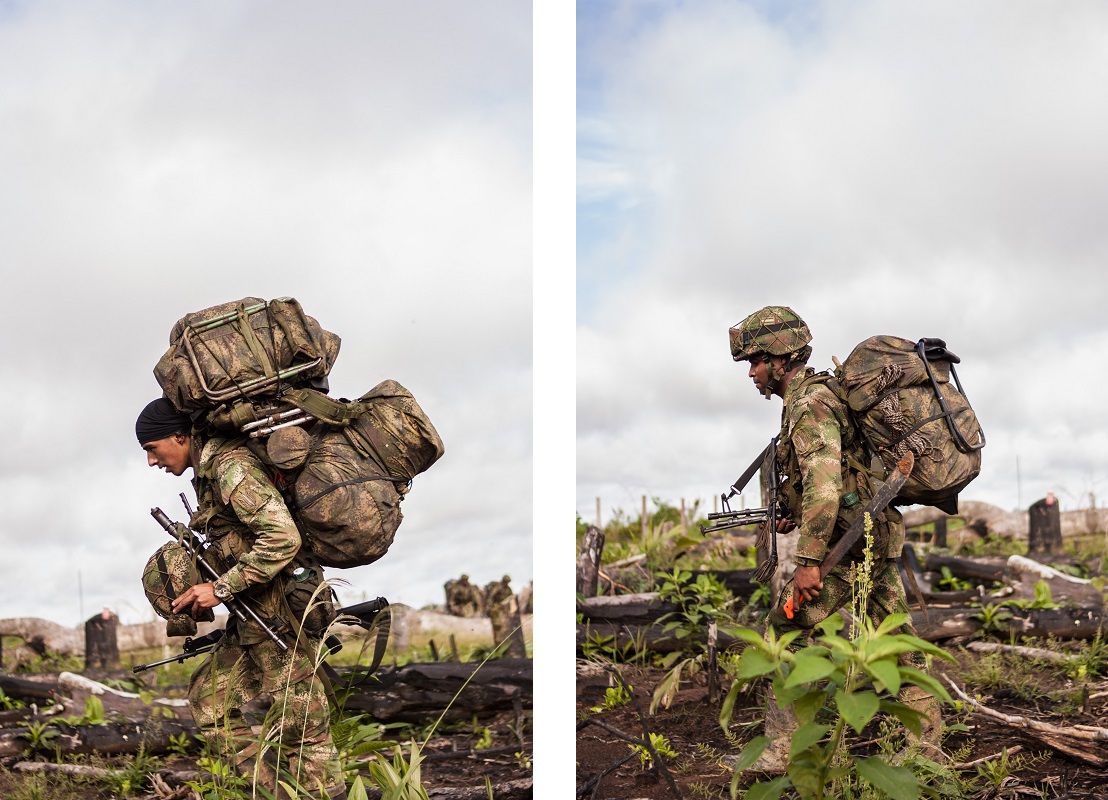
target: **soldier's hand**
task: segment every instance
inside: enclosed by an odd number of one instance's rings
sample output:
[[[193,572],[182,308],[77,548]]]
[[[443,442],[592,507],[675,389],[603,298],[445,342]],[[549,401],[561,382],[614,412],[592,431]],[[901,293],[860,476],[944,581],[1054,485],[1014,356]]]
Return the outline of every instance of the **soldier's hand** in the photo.
[[[188,613],[193,614],[204,609],[213,608],[222,602],[214,594],[214,587],[212,582],[206,582],[190,587],[173,601],[172,606],[173,613]]]
[[[779,534],[786,534],[797,528],[796,523],[787,517],[777,519],[776,529]]]
[[[798,607],[802,602],[815,600],[819,595],[823,587],[819,566],[797,566],[794,575],[794,604]]]

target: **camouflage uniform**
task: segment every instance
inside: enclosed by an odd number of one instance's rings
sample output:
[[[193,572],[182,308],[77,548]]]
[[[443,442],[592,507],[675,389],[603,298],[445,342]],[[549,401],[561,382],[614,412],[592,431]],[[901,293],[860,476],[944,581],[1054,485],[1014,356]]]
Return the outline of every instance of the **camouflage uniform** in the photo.
[[[194,482],[199,506],[190,524],[208,534],[211,554],[222,571],[220,579],[234,593],[295,645],[283,654],[255,623],[231,619],[219,646],[193,674],[188,694],[195,719],[214,750],[271,792],[275,784],[274,762],[287,760],[288,771],[315,796],[346,791],[330,731],[330,715],[325,689],[316,673],[314,658],[320,647],[317,631],[295,633],[299,620],[289,609],[285,590],[294,581],[293,566],[309,569],[306,552],[300,553],[301,537],[284,500],[258,458],[238,441],[212,438],[204,444],[198,456]],[[272,695],[274,701],[260,733],[253,731],[241,712],[242,705],[262,694]]]
[[[783,498],[797,527],[797,565],[818,566],[828,551],[858,517],[874,493],[864,454],[845,406],[826,384],[827,377],[807,368],[796,373],[785,388],[782,422],[776,455]],[[906,600],[895,562],[905,542],[900,512],[888,507],[875,516],[873,529],[875,570],[869,613],[877,621],[896,610],[907,610]],[[779,631],[798,628],[811,629],[851,599],[850,563],[841,563],[828,574],[819,598],[801,605],[792,621],[785,618],[781,608],[794,587],[791,580],[786,583],[768,621]],[[857,563],[861,561],[864,538],[849,553]]]

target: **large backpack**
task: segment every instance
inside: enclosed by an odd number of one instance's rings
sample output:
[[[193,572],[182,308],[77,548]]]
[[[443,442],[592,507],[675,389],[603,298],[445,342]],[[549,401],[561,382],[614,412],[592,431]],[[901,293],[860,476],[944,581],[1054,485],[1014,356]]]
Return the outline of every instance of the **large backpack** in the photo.
[[[286,487],[286,499],[309,548],[323,566],[344,568],[369,564],[385,554],[403,517],[399,506],[414,476],[430,467],[445,452],[441,438],[410,392],[394,380],[383,381],[356,401],[336,400],[311,387],[329,374],[339,351],[340,337],[325,330],[290,297],[270,301],[249,297],[184,316],[171,330],[170,347],[153,371],[166,396],[180,411],[192,414],[196,429],[246,444],[273,470],[277,484]]]
[[[274,431],[266,445],[268,460],[281,470],[293,471],[293,512],[322,566],[344,568],[370,564],[385,554],[402,519],[400,503],[414,477],[427,469],[445,453],[442,439],[411,393],[396,381],[387,379],[353,402],[335,400],[311,389],[292,390],[284,398],[317,420],[310,433],[296,427]]]
[[[874,336],[858,344],[844,362],[835,361],[838,388],[872,453],[878,455],[888,471],[910,449],[915,455],[915,467],[893,505],[919,504],[931,505],[953,514],[957,512],[957,494],[979,474],[985,437],[953,366],[961,361],[941,339],[922,339],[915,342],[891,336]]]
[[[165,395],[180,411],[191,413],[250,399],[275,397],[287,386],[303,385],[326,376],[335,362],[340,346],[340,337],[322,329],[316,320],[306,315],[295,298],[280,298],[270,301],[248,297],[187,315],[176,323],[170,334],[170,346],[154,369],[155,376]]]

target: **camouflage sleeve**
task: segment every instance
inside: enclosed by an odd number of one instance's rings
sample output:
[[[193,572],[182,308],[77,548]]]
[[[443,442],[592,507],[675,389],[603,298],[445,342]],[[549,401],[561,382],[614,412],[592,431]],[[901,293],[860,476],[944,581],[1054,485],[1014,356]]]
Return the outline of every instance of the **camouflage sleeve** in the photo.
[[[232,509],[241,522],[251,529],[256,537],[253,544],[221,578],[235,594],[250,586],[269,582],[294,558],[301,545],[301,538],[291,515],[279,491],[249,453],[231,451],[218,459],[215,466],[216,484],[222,500]]]
[[[841,431],[832,409],[816,396],[799,399],[790,438],[798,458],[802,483],[801,507],[799,517],[799,535],[796,553],[798,557],[822,561],[828,549],[838,515],[842,492],[841,457]]]

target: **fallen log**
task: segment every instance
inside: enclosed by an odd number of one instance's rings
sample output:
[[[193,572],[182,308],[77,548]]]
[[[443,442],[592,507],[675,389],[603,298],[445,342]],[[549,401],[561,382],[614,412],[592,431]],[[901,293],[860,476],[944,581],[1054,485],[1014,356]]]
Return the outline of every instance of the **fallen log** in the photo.
[[[1054,663],[1066,663],[1072,660],[1073,656],[1041,648],[1023,646],[1007,645],[993,642],[973,641],[966,644],[966,649],[975,652],[988,654],[997,653],[1010,654],[1034,660],[1047,661]]]
[[[587,654],[590,649],[604,652],[640,650],[663,653],[685,650],[692,643],[703,644],[706,640],[706,630],[687,638],[680,639],[663,631],[662,625],[621,623],[600,618],[577,625],[577,653]],[[1093,639],[1100,631],[1105,621],[1101,609],[1077,608],[1055,609],[1006,609],[1011,616],[995,623],[995,632],[999,637],[1020,636],[1065,639]],[[911,613],[917,637],[927,641],[936,642],[973,635],[982,629],[981,608],[963,606],[948,608],[913,609]],[[723,650],[731,646],[736,640],[720,630],[718,647]]]
[[[978,713],[1024,732],[1053,748],[1077,760],[1099,767],[1108,766],[1108,757],[1093,743],[1100,742],[1108,742],[1108,728],[1080,725],[1063,727],[1016,715],[1007,715],[990,708],[970,697],[944,674],[942,676],[961,700],[971,706]]]
[[[479,662],[456,663],[445,662],[382,668],[367,677],[361,669],[339,670],[339,676],[347,678],[339,688],[340,700],[345,696],[344,709],[368,712],[374,719],[383,722],[420,722],[435,718],[450,705],[446,720],[468,720],[475,714],[481,716],[515,708],[532,708],[532,659],[498,659],[486,662],[482,667]]]
[[[576,610],[587,619],[606,622],[635,624],[650,623],[667,613],[677,610],[677,606],[662,600],[657,592],[592,597],[588,597],[578,601]]]
[[[941,572],[943,567],[947,567],[954,576],[968,580],[973,580],[995,582],[1003,582],[1006,576],[1007,568],[1007,560],[1002,558],[966,558],[930,553],[925,557],[924,568],[929,571]]]
[[[36,680],[0,673],[0,690],[9,696],[23,700],[36,700],[53,699],[63,694],[58,689],[57,677],[45,680]]]
[[[56,749],[65,754],[80,754],[97,753],[106,755],[133,754],[143,749],[150,754],[169,752],[170,737],[185,734],[191,736],[197,733],[197,727],[191,720],[159,719],[141,723],[114,723],[75,726],[64,723],[57,723],[38,733],[42,748],[52,753]],[[0,757],[21,755],[28,750],[35,735],[26,727],[0,730]]]

